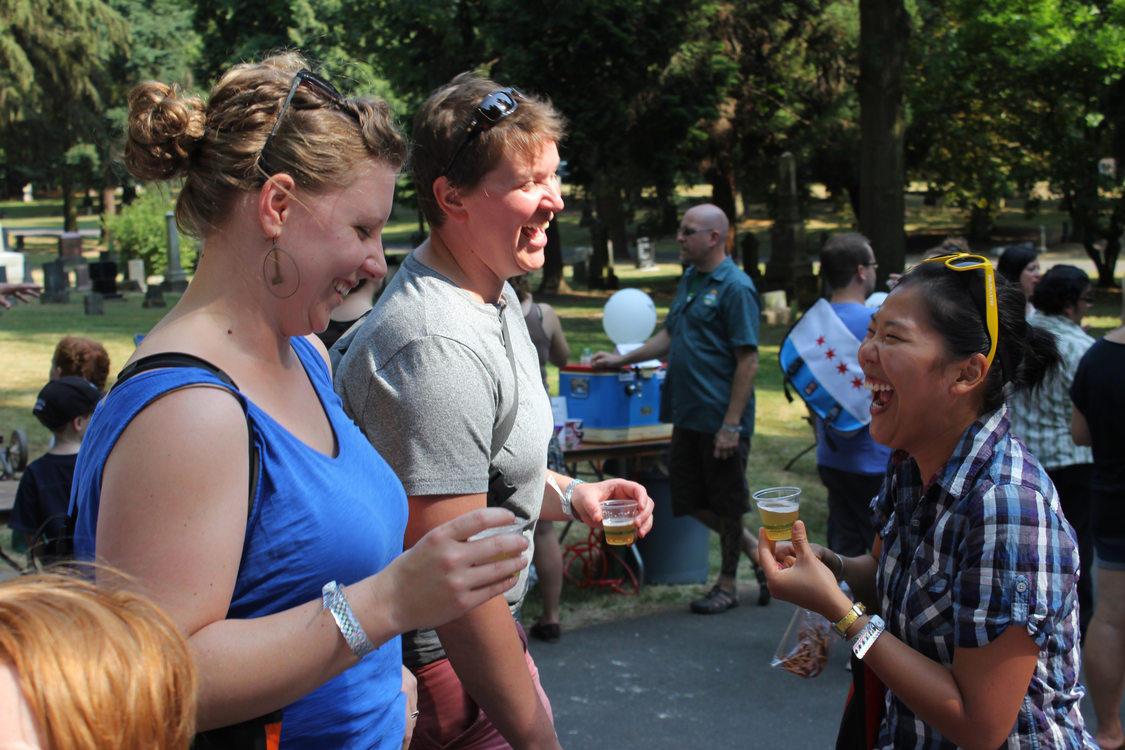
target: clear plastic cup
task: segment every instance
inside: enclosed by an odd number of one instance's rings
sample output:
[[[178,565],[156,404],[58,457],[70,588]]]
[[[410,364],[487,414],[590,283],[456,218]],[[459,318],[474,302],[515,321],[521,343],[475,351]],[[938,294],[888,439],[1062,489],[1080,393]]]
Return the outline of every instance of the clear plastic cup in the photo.
[[[801,489],[797,487],[783,486],[759,490],[752,495],[758,508],[768,539],[772,541],[791,540],[793,523],[798,520]]]

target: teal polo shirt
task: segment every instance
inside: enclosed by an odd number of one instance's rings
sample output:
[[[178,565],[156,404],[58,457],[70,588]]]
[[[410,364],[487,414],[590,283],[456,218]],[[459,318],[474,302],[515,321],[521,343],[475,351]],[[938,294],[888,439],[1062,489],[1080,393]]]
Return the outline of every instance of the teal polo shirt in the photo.
[[[719,431],[730,400],[731,386],[736,365],[735,348],[745,346],[758,347],[760,311],[759,295],[750,277],[727,256],[710,274],[700,274],[695,267],[689,268],[682,277],[664,325],[671,338],[667,375],[662,393],[660,419],[682,428],[711,433]],[[754,433],[755,399],[752,393],[741,419],[741,436],[748,437]]]

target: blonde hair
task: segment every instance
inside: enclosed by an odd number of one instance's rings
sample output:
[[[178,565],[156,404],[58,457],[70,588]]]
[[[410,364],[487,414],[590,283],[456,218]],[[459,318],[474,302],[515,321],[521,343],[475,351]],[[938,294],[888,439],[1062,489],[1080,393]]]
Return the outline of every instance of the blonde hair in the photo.
[[[105,390],[110,367],[110,357],[102,344],[92,339],[76,336],[67,336],[60,340],[56,346],[52,360],[52,368],[58,370],[58,376],[77,375],[93,383],[100,390]]]
[[[475,109],[487,95],[504,87],[494,81],[467,71],[433,92],[420,107],[414,119],[410,159],[410,171],[414,180],[420,206],[431,227],[441,226],[446,218],[433,195],[433,183],[439,177],[465,137],[467,125],[472,121]],[[466,145],[457,156],[457,161],[447,178],[467,192],[475,188],[506,153],[511,152],[528,159],[534,158],[545,143],[561,141],[565,134],[565,120],[550,102],[521,92],[515,96],[518,107],[492,127],[476,134],[472,143]]]
[[[275,122],[278,126],[270,145],[269,164],[293,177],[300,188],[313,192],[350,186],[368,159],[400,169],[407,149],[386,102],[368,97],[346,98],[335,107],[309,86],[298,86],[283,117],[278,118],[298,70],[309,66],[297,53],[287,53],[232,67],[216,84],[206,105],[200,98],[183,94],[177,86],[156,82],[143,83],[131,92],[125,162],[130,172],[140,180],[162,180],[184,176],[175,211],[178,227],[186,234],[201,238],[225,220],[239,193],[258,189],[268,176],[259,165],[259,156]]]
[[[175,625],[148,599],[126,590],[101,588],[75,574],[47,573],[0,582],[0,661],[12,666],[47,748],[61,750],[112,748],[186,750],[194,737],[196,713],[196,673],[187,642]]]

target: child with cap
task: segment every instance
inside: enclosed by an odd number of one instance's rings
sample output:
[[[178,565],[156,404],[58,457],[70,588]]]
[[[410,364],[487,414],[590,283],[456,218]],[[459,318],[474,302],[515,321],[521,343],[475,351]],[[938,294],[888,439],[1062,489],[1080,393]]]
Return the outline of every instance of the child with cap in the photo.
[[[54,436],[54,443],[46,454],[27,465],[19,483],[9,524],[14,531],[26,535],[30,557],[45,561],[69,556],[72,548],[72,533],[66,520],[72,482],[79,448],[90,417],[104,393],[88,380],[78,376],[65,376],[49,382],[39,393],[32,412]]]

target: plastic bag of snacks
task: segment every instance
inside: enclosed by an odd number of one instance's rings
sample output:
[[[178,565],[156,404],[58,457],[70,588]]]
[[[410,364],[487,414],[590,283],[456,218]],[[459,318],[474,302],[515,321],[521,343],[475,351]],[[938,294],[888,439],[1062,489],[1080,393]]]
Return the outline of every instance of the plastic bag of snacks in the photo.
[[[804,678],[814,677],[821,672],[827,662],[832,644],[836,638],[833,633],[832,624],[822,615],[804,608],[797,608],[779,644],[770,665],[784,669]]]

